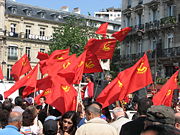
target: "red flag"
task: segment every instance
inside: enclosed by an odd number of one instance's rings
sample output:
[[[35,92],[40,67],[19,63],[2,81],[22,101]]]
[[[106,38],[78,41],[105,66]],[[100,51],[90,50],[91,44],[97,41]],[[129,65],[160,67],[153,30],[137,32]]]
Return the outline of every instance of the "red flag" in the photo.
[[[22,75],[30,71],[31,70],[31,66],[28,58],[26,54],[24,55],[22,56],[24,57],[20,57],[22,58],[18,60],[12,67],[11,74],[16,82],[17,81],[18,81],[21,75]]]
[[[125,28],[124,28],[121,30],[112,34],[112,37],[114,37],[121,42],[122,41],[124,40],[127,35],[132,29],[133,28],[127,27]]]
[[[114,48],[115,50],[117,40],[115,39],[90,39],[87,43],[85,47],[86,50],[90,50],[92,52],[100,59],[112,59],[113,54],[114,52]]]
[[[78,63],[75,68],[75,77],[73,81],[73,84],[79,84],[82,79],[84,68],[85,62],[87,51],[84,51],[77,59],[77,63]]]
[[[37,59],[39,59],[41,61],[49,58],[49,55],[47,53],[39,52],[38,51]]]
[[[52,84],[51,77],[49,76],[46,77],[39,80],[37,80],[37,83],[36,88],[28,86],[24,89],[22,94],[24,98],[25,97],[29,95],[34,92],[38,91],[39,90],[45,90],[52,87]]]
[[[177,82],[177,78],[179,73],[179,70],[175,72],[172,76],[160,90],[159,92],[154,95],[152,100],[155,106],[156,105],[161,105],[170,106],[170,108],[172,104],[173,90],[177,88],[178,86]]]
[[[23,86],[36,87],[37,80],[38,66],[37,64],[33,69],[34,70],[29,71],[31,72],[25,76],[21,79],[16,82],[9,90],[4,92],[4,97],[6,98],[13,93],[18,89],[22,87]]]
[[[68,84],[64,79],[58,76],[55,77],[51,79],[53,79],[53,85],[51,89],[48,89],[43,92],[40,96],[36,97],[36,102],[38,102],[41,95],[46,97],[46,103],[47,103],[54,107],[62,113],[64,113],[68,111],[75,110],[76,106],[76,103],[77,93],[73,86]]]
[[[107,22],[102,24],[101,25],[97,30],[95,33],[98,34],[102,34],[100,35],[106,36],[108,24]]]
[[[0,66],[0,79],[1,81],[4,77]]]
[[[89,51],[88,51],[86,56],[84,70],[84,71],[82,72],[87,73],[102,72],[103,72],[103,71],[99,62],[99,60],[98,60],[96,55]]]
[[[148,61],[147,55],[145,53],[144,56],[133,66],[119,73],[117,77],[103,90],[97,98],[96,100],[101,103],[102,103],[103,107],[105,107],[109,105],[118,100],[123,100],[127,95],[136,91],[152,83],[152,77],[150,67]]]

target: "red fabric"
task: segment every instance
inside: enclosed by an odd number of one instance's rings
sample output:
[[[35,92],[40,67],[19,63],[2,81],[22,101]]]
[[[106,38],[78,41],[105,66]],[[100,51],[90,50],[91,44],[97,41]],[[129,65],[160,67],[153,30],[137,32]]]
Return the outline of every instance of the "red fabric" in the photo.
[[[76,62],[77,60],[77,66],[76,64],[74,71],[75,69],[75,78],[74,76],[73,84],[79,84],[82,79],[84,68],[86,56],[87,51],[85,51],[77,58]]]
[[[100,35],[106,36],[108,24],[107,22],[102,24],[101,25],[98,29],[97,29],[95,33],[98,34],[102,34]]]
[[[153,100],[152,100],[155,106],[156,105],[161,105],[170,106],[170,108],[172,104],[173,90],[177,88],[178,86],[177,82],[177,78],[179,73],[179,70],[175,72],[172,76],[160,90],[160,91],[153,96]]]
[[[30,71],[31,69],[32,71],[31,66],[29,60],[26,54],[24,54],[12,67],[11,74],[15,81],[18,81],[21,75],[22,75]]]
[[[87,87],[88,90],[88,94],[91,99],[94,95],[94,83],[93,82],[89,82],[86,86],[83,87],[84,93]],[[84,97],[83,98],[84,100]]]
[[[6,98],[13,93],[18,89],[22,87],[23,86],[36,87],[37,80],[38,66],[37,64],[33,69],[34,70],[29,71],[31,72],[25,76],[21,79],[16,82],[9,90],[4,92],[4,97]]]
[[[0,80],[2,80],[4,78],[1,67],[0,68]]]
[[[124,40],[127,35],[132,29],[133,28],[127,27],[125,28],[124,28],[121,30],[112,34],[112,37],[114,37],[121,42],[122,41]]]
[[[38,51],[37,59],[39,59],[41,61],[49,58],[49,55],[47,53],[39,52]]]
[[[85,46],[85,49],[88,50],[89,50],[95,54],[98,58],[99,59],[112,59],[113,54],[115,49],[117,40],[115,39],[90,39]]]
[[[109,105],[118,100],[123,100],[127,95],[136,91],[152,83],[152,77],[150,67],[148,61],[147,55],[145,54],[135,65],[119,73],[117,77],[103,90],[97,98],[96,100],[102,104],[103,106],[103,108]]]
[[[86,56],[84,69],[84,73],[90,73],[99,72],[103,72],[103,71],[100,64],[98,59],[97,56],[90,51],[88,51]]]
[[[39,102],[39,98],[42,96],[45,96],[46,98],[46,103],[49,104],[54,107],[62,113],[64,113],[68,111],[75,111],[76,107],[76,103],[77,93],[73,86],[68,84],[65,79],[62,78],[58,76],[55,76],[52,80],[53,83],[52,88],[45,90],[42,94],[35,98],[35,101],[38,102]]]

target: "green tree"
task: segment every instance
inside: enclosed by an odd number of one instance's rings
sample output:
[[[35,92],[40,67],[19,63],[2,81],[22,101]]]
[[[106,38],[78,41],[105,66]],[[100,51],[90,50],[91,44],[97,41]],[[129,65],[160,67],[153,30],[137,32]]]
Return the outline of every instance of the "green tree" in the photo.
[[[87,22],[92,25],[94,25],[94,23],[92,20],[88,20],[79,16],[70,15],[65,18],[63,23],[59,24],[59,27],[54,30],[52,42],[50,45],[50,52],[51,52],[55,51],[53,50],[66,49],[70,47],[70,50],[71,54],[75,54],[74,53],[78,54],[78,55],[82,53],[84,46],[87,42],[89,38],[95,38],[99,37],[95,34],[95,28],[88,26],[87,27]]]

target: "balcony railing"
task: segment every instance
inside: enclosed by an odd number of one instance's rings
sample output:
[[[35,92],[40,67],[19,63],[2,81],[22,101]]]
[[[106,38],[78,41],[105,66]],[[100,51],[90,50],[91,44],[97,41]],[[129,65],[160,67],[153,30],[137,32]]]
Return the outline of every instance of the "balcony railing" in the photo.
[[[17,60],[18,58],[18,56],[8,56],[8,60]]]
[[[171,25],[176,24],[176,17],[174,16],[171,16],[163,18],[161,20],[161,26]]]

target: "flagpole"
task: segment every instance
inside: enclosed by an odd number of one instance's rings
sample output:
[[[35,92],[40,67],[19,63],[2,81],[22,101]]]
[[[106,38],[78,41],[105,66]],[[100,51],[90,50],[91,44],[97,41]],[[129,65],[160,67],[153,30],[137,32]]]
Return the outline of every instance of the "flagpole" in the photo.
[[[34,99],[33,106],[35,103],[35,99],[37,86],[37,82],[34,89]],[[37,68],[39,69],[39,63]],[[38,77],[38,74],[37,75]]]
[[[78,86],[78,93],[76,105],[76,113],[78,109],[79,97],[80,96],[81,96],[80,91],[81,85],[81,81]],[[81,98],[81,99],[82,99],[83,98]]]

